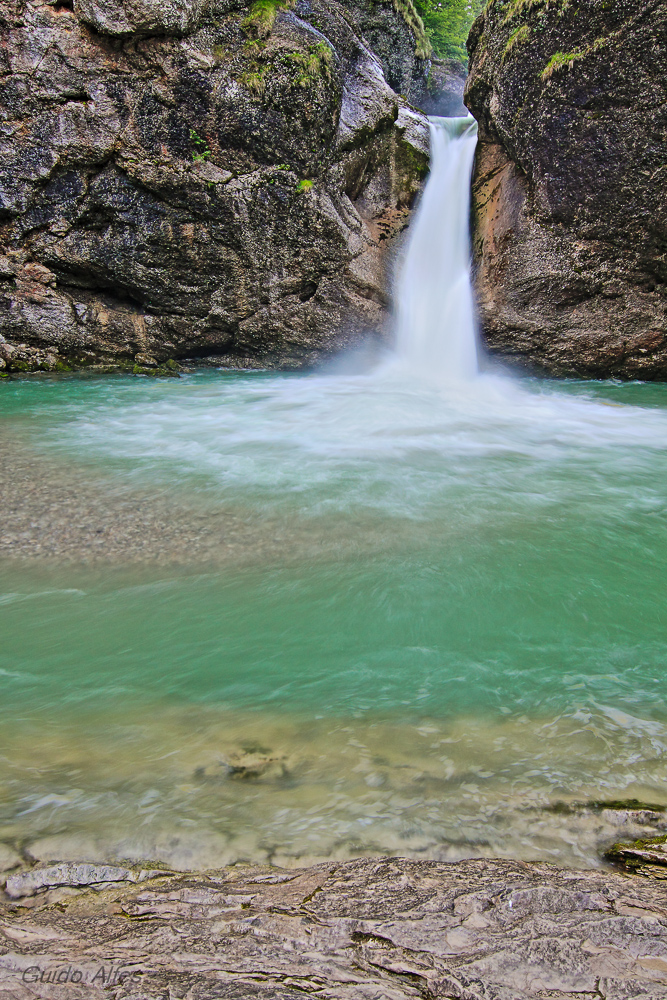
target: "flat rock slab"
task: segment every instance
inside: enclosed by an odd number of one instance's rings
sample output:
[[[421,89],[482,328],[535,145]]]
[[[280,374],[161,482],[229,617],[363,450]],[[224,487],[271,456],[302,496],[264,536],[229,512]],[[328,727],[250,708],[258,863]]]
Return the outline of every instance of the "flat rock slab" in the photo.
[[[0,903],[0,999],[105,997],[115,1000],[208,1000],[212,998],[298,999],[305,995],[344,1000],[395,1000],[430,997],[470,1000],[518,1000],[522,998],[667,998],[667,896],[663,883],[608,872],[563,870],[544,864],[481,860],[447,863],[367,858],[338,864],[333,862],[299,870],[237,866],[209,872],[160,875],[142,881],[81,887],[82,866],[73,866],[79,887],[64,886],[61,866],[56,890],[46,878],[44,892]]]

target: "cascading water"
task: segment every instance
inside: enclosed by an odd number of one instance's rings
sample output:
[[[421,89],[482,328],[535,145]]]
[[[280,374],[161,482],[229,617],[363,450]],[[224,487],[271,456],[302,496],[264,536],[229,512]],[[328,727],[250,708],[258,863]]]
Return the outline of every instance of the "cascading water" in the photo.
[[[431,172],[415,219],[397,290],[397,352],[400,363],[422,376],[452,383],[472,378],[477,373],[477,350],[473,299],[470,276],[469,216],[470,196],[470,178],[477,137],[477,123],[471,118],[430,118],[431,138]]]

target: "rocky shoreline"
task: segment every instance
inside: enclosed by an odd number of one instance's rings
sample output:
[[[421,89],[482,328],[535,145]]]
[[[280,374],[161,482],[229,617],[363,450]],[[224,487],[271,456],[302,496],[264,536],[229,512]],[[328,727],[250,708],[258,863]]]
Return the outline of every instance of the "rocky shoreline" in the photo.
[[[0,908],[0,924],[4,940],[0,960],[0,995],[14,1000],[101,997],[138,1000],[244,998],[294,1000],[307,994],[336,1000],[424,998],[519,1000],[543,997],[618,1000],[667,997],[667,901],[662,883],[615,872],[562,870],[550,865],[480,859],[455,863],[368,858],[341,863],[332,862],[294,871],[241,865],[207,872],[172,872],[155,865],[46,864],[10,878]]]

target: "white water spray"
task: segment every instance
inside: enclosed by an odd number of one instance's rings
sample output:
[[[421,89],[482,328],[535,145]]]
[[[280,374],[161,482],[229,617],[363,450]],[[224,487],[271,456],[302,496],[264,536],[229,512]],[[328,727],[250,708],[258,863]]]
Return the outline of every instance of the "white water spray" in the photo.
[[[417,374],[442,382],[456,383],[473,378],[478,369],[474,309],[470,273],[469,215],[471,171],[477,138],[477,123],[471,118],[431,118],[431,172],[415,219],[397,290],[397,352],[400,363]]]
[[[577,493],[577,475],[597,477],[594,492],[615,510],[621,482],[632,467],[640,470],[627,495],[629,504],[636,504],[640,481],[647,484],[643,501],[652,512],[652,466],[656,452],[667,449],[667,409],[625,405],[599,398],[602,389],[590,391],[487,372],[478,374],[476,333],[471,284],[469,228],[470,179],[477,129],[472,118],[432,120],[432,171],[410,231],[409,243],[397,289],[398,337],[391,359],[362,374],[325,372],[302,376],[234,373],[221,379],[209,373],[141,388],[114,379],[87,404],[73,401],[71,414],[62,399],[51,417],[49,448],[64,447],[130,464],[133,471],[187,483],[189,474],[195,490],[209,483],[213,497],[223,497],[239,507],[278,510],[291,504],[309,513],[373,510],[411,519],[439,511],[451,530],[478,512],[487,531],[495,514],[519,498],[522,518]],[[55,429],[67,418],[67,434]]]

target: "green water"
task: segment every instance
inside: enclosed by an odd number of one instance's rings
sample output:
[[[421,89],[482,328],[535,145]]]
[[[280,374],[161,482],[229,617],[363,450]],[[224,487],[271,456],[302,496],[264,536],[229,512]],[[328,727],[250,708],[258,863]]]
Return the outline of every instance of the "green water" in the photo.
[[[14,461],[22,466],[26,514],[17,513],[1,571],[0,839],[29,847],[35,857],[153,855],[185,865],[245,859],[287,862],[371,851],[444,858],[485,853],[595,864],[598,834],[539,810],[556,801],[636,795],[664,802],[667,691],[664,583],[667,552],[667,387],[652,385],[514,383],[490,378],[459,393],[414,383],[391,371],[377,376],[282,376],[200,373],[169,382],[120,377],[17,379],[0,385],[4,430],[3,477],[10,483]],[[158,530],[141,551],[122,534],[154,501],[167,510],[170,529],[187,542],[161,547]],[[74,539],[49,557],[32,545],[37,523],[40,532]],[[194,523],[227,543],[202,555],[189,534]],[[112,559],[93,541],[95,532],[119,538]],[[101,525],[76,535],[77,520]]]

